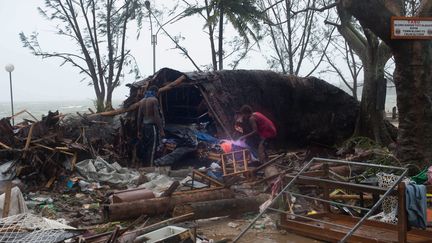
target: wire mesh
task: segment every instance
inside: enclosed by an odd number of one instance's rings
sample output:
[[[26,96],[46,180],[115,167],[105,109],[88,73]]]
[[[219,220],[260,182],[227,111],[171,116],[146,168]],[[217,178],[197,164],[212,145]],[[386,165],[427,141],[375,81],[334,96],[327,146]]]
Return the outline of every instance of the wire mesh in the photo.
[[[38,243],[49,243],[58,242],[64,239],[66,235],[74,236],[72,235],[66,230],[73,230],[74,228],[59,223],[55,221],[27,213],[28,214],[21,214],[15,215],[0,219],[0,242],[23,243],[31,242]]]

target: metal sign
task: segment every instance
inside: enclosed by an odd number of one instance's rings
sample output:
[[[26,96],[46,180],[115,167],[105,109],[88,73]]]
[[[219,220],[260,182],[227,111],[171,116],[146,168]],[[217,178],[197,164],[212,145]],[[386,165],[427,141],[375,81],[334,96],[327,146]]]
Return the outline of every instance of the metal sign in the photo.
[[[432,18],[422,17],[399,17],[393,16],[391,19],[391,39],[432,39]]]

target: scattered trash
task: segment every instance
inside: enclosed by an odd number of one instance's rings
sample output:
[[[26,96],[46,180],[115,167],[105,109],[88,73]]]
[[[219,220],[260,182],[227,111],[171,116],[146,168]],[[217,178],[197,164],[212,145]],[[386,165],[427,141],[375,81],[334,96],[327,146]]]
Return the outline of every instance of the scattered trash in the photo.
[[[229,221],[228,226],[232,228],[237,228],[240,224],[232,222],[230,222]]]
[[[84,179],[93,182],[103,182],[108,183],[112,185],[125,186],[137,183],[139,179],[140,175],[137,171],[127,168],[122,167],[117,163],[115,162],[111,164],[99,157],[95,159],[91,159],[82,161],[76,164],[76,168],[80,175],[84,177]]]

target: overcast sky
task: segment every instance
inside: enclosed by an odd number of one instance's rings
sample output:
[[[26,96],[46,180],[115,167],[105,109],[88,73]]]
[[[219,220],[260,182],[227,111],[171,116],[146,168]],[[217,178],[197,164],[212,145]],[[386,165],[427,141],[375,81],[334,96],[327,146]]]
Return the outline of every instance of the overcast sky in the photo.
[[[80,100],[90,99],[94,97],[93,88],[80,81],[83,77],[78,71],[69,65],[59,66],[61,60],[53,59],[43,59],[33,56],[28,49],[23,47],[18,35],[22,31],[27,34],[36,31],[40,33],[39,38],[43,49],[61,51],[71,47],[70,41],[61,38],[53,33],[55,23],[42,19],[37,10],[37,6],[43,6],[43,0],[0,0],[0,21],[2,25],[0,44],[0,102],[6,102],[10,101],[9,88],[9,77],[4,68],[9,62],[16,67],[12,74],[14,97],[15,102],[26,101]],[[173,25],[168,25],[166,28],[171,35],[181,34],[185,38],[182,42],[188,49],[191,56],[201,65],[210,63],[207,35],[202,31],[203,21],[196,19],[187,19]],[[143,76],[149,76],[152,72],[152,50],[150,42],[149,24],[145,22],[140,37],[137,41],[135,31],[129,32],[127,45],[135,56]],[[160,31],[158,37],[158,41],[156,53],[156,70],[163,67],[168,67],[184,71],[190,71],[194,69],[190,62],[180,55],[178,50],[173,49],[173,43]],[[266,62],[258,52],[253,59],[242,63],[241,68],[254,69],[266,69]],[[130,78],[123,81],[122,85],[114,92],[114,99],[123,100],[128,94],[128,89],[123,85],[135,81]],[[152,6],[161,9],[166,7],[152,1]],[[163,1],[167,5],[171,1]]]

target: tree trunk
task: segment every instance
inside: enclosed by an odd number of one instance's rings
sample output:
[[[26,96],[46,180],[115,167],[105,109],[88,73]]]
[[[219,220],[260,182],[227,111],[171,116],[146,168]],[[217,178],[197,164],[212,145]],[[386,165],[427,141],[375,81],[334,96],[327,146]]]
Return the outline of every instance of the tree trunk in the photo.
[[[216,53],[214,39],[214,29],[215,25],[212,24],[208,24],[209,34],[209,35],[211,50],[212,63],[213,69],[214,71],[218,70]],[[205,0],[205,2],[207,18],[208,20],[210,17],[210,11],[209,7],[208,0]]]
[[[293,33],[291,23],[291,9],[292,11],[291,1],[286,0],[285,3],[286,3],[286,7],[287,23],[288,43],[288,49],[289,69],[289,74],[294,75],[294,55],[292,47],[292,37]]]
[[[387,145],[393,142],[385,124],[384,115],[384,108],[386,92],[386,81],[384,77],[384,68],[382,65],[378,64],[376,58],[372,57],[367,60],[364,66],[364,85],[362,91],[362,97],[360,106],[360,110],[354,134],[354,136],[363,136],[368,137],[380,144]]]
[[[96,100],[94,105],[95,105],[97,112],[101,112],[105,111],[104,101],[105,99],[104,94],[99,92],[100,93],[96,93]]]
[[[405,41],[392,49],[395,59],[396,66],[394,76],[397,94],[397,101],[399,113],[399,123],[398,144],[397,157],[405,162],[416,164],[421,169],[431,161],[432,157],[432,78],[431,69],[432,71],[431,55],[431,41]]]
[[[112,94],[114,90],[114,88],[112,88],[108,87],[107,92],[107,98],[106,96],[104,111],[108,111],[113,110],[112,103]]]
[[[218,50],[219,60],[219,70],[223,70],[223,52],[224,54],[223,47],[223,31],[224,27],[223,25],[224,21],[223,19],[224,13],[224,9],[222,1],[219,4],[219,44]]]
[[[380,43],[379,39],[368,29],[364,29],[364,33],[367,41],[365,50],[361,57],[364,69],[364,85],[362,91],[362,97],[360,105],[360,110],[354,134],[354,136],[364,136],[372,139],[382,145],[387,145],[393,142],[393,140],[386,126],[385,119],[386,81],[384,75],[384,68],[386,63],[390,57],[390,50],[384,43]]]

